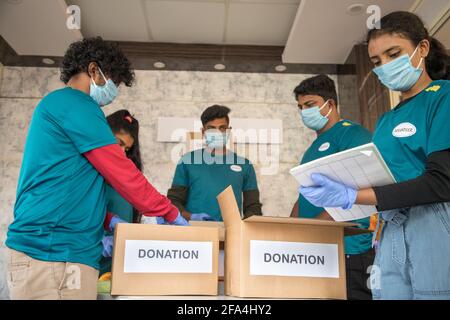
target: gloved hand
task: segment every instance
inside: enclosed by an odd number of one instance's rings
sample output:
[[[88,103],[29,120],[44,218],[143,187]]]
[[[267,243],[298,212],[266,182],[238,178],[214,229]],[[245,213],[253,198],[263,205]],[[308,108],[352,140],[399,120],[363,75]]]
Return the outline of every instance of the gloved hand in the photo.
[[[190,220],[195,221],[215,221],[209,214],[203,213],[198,213],[194,214],[194,212],[191,216]]]
[[[169,223],[169,224],[181,226],[188,226],[190,225],[186,219],[182,216],[180,212],[179,211],[177,218],[171,223]]]
[[[114,231],[115,226],[119,223],[128,223],[128,222],[122,219],[117,216],[113,216],[111,219],[109,226],[110,230],[113,231]]]
[[[314,182],[314,186],[310,187],[305,187],[301,186],[298,191],[312,204],[317,207],[340,207],[348,211],[352,207],[356,200],[357,194],[356,190],[334,181],[321,174],[315,173],[311,175],[311,180]]]
[[[105,257],[111,257],[114,244],[114,237],[112,236],[104,236],[102,240],[103,248],[102,255]]]
[[[180,212],[179,211],[177,218],[171,223],[170,223],[162,217],[157,217],[157,224],[166,224],[184,226],[188,226],[190,225],[186,219],[182,216]]]
[[[169,223],[162,217],[156,217],[157,223],[159,225],[164,225]]]

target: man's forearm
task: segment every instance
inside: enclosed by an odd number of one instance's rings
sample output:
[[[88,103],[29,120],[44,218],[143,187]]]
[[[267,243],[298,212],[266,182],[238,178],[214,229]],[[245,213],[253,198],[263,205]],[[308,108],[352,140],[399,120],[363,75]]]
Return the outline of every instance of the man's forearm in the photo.
[[[125,155],[120,147],[116,144],[106,146],[89,151],[83,154],[94,167],[117,192],[135,208],[144,215],[153,216],[164,216],[165,219],[170,222],[174,221],[178,215],[178,209],[171,203],[169,199],[160,194],[147,180],[131,161]]]
[[[243,209],[244,217],[247,218],[253,215],[262,215],[262,205],[260,201],[259,200],[259,191],[257,190],[250,190],[248,191],[244,191],[243,194]]]

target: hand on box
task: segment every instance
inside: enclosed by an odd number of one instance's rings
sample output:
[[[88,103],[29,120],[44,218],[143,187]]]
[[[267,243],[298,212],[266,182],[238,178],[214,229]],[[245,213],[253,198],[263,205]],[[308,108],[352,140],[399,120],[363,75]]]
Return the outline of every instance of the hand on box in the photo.
[[[113,231],[114,231],[115,226],[119,223],[128,223],[128,222],[122,219],[117,216],[113,216],[111,219],[109,226],[110,230]]]
[[[311,180],[313,181],[314,185],[310,187],[299,187],[299,192],[312,204],[317,207],[340,207],[346,210],[350,209],[356,201],[357,194],[356,190],[334,181],[321,174],[315,173],[311,175]]]
[[[179,213],[176,219],[171,223],[170,223],[162,217],[157,217],[157,223],[160,224],[166,224],[182,226],[188,226],[190,225],[186,219]]]

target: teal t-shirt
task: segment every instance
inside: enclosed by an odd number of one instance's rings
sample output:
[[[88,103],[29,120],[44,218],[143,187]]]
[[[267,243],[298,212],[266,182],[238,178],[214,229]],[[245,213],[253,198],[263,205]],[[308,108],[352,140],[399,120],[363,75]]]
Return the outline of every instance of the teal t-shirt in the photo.
[[[423,174],[428,156],[435,152],[450,149],[450,126],[449,122],[450,112],[450,80],[433,81],[426,89],[414,97],[403,102],[398,106],[381,117],[377,124],[373,140],[398,183],[413,179]]]
[[[342,120],[326,131],[321,134],[317,138],[306,151],[301,160],[300,164],[304,164],[323,157],[349,149],[369,143],[372,141],[371,133],[366,129],[360,125],[348,120]],[[345,253],[350,255],[363,253],[367,251],[371,248],[372,234],[363,234],[361,235],[345,237]],[[299,213],[299,217],[306,218],[315,218],[326,209],[318,208],[313,205],[301,195],[299,195],[298,203]],[[370,218],[366,218],[353,221],[360,224],[362,228],[368,228],[370,224]]]
[[[102,248],[103,224],[106,212],[105,191],[105,181],[83,155],[87,151],[107,145],[115,144],[116,140],[99,105],[88,95],[78,90],[67,87],[52,92],[43,98],[35,109],[29,128],[18,183],[16,201],[14,209],[14,219],[8,230],[6,245],[11,248],[24,253],[37,260],[57,262],[69,262],[85,264],[98,269]]]
[[[106,201],[107,211],[114,214],[118,216],[125,221],[132,223],[133,221],[133,209],[132,205],[128,202],[115,190],[111,186],[107,184],[106,187]],[[111,272],[112,261],[112,257],[105,257],[101,256],[100,265],[100,275],[107,272]],[[114,233],[105,230],[104,232],[104,236],[110,236]]]
[[[188,194],[186,210],[192,213],[208,213],[213,219],[223,222],[218,202],[216,197],[231,184],[238,204],[242,214],[242,192],[258,189],[255,171],[249,160],[239,156],[232,152],[228,152],[227,155],[213,156],[205,149],[199,149],[185,154],[177,165],[173,181],[171,186],[179,186],[188,187]]]

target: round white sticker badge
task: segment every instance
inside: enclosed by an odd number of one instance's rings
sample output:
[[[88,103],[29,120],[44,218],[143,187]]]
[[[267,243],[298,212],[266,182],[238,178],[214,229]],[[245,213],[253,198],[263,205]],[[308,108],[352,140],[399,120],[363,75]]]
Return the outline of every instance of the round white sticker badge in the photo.
[[[416,134],[417,130],[417,128],[412,123],[406,122],[398,125],[393,129],[392,134],[395,137],[400,138],[404,138],[412,136]]]
[[[242,167],[238,165],[231,165],[230,168],[231,170],[236,172],[240,172],[242,171]]]
[[[330,147],[330,143],[328,142],[323,143],[321,146],[320,146],[318,150],[321,152],[323,152],[329,149]]]

